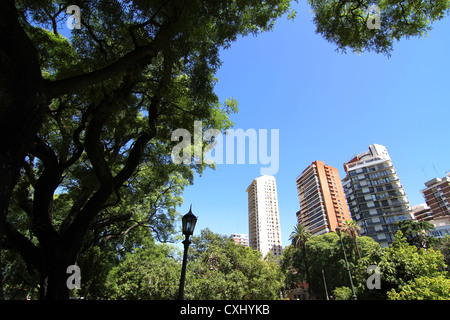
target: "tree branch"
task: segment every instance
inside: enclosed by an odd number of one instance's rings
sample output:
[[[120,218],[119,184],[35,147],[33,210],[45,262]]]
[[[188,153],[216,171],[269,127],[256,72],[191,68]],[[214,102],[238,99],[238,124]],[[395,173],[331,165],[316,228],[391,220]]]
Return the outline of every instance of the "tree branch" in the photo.
[[[32,146],[31,153],[41,159],[44,165],[44,170],[36,183],[34,192],[33,207],[33,222],[35,226],[37,235],[42,245],[46,246],[53,242],[57,236],[57,234],[53,227],[53,214],[52,209],[54,192],[61,181],[62,171],[59,165],[57,156],[49,146],[42,140],[36,136],[35,142]]]
[[[37,247],[28,239],[14,228],[10,223],[6,223],[5,226],[4,239],[3,237],[2,245],[6,248],[15,250],[19,252],[24,260],[29,265],[34,265],[40,272],[44,267],[45,263],[43,260],[43,256],[41,250]]]
[[[150,45],[140,47],[126,54],[115,62],[101,69],[84,74],[60,80],[52,81],[46,81],[47,95],[49,99],[57,97],[64,94],[70,94],[90,86],[117,76],[130,69],[136,66],[140,66],[142,68],[151,63],[152,59],[156,57],[159,52]]]
[[[101,241],[106,242],[112,239],[115,239],[124,237],[131,231],[135,228],[143,225],[139,222],[129,227],[125,230],[119,233],[113,234],[109,234],[103,237]]]

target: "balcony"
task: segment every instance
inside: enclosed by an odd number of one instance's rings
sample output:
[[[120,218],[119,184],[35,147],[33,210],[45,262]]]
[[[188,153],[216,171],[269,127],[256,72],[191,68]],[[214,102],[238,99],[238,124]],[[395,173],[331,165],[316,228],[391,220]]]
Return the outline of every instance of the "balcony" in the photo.
[[[366,160],[366,159],[355,162],[348,164],[344,164],[347,166],[348,170],[355,167],[374,162],[379,161],[381,160],[386,162],[391,161],[381,156],[374,156],[369,159]]]

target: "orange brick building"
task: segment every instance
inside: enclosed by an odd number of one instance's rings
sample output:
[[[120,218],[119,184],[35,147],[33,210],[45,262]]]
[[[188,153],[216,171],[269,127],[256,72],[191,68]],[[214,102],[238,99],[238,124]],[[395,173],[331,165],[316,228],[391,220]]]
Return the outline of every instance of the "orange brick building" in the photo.
[[[303,171],[301,175],[297,177],[296,181],[300,204],[300,209],[297,213],[297,218],[298,222],[314,235],[318,235],[334,231],[336,227],[341,226],[345,220],[351,220],[351,217],[339,174],[337,169],[328,165],[321,161],[314,161],[310,166]]]
[[[450,172],[448,172],[446,177],[442,178],[436,178],[429,181],[425,183],[426,189],[421,190],[424,196],[428,206],[431,208],[432,214],[432,218],[437,218],[446,216],[450,216]]]

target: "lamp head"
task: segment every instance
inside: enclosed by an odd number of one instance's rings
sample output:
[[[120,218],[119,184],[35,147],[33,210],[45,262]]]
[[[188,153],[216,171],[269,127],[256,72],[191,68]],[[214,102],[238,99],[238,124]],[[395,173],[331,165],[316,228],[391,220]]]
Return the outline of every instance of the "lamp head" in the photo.
[[[189,211],[189,212],[182,217],[182,233],[185,235],[189,236],[193,234],[195,226],[197,221],[197,217],[194,215],[193,214],[191,210],[192,208],[192,204]]]

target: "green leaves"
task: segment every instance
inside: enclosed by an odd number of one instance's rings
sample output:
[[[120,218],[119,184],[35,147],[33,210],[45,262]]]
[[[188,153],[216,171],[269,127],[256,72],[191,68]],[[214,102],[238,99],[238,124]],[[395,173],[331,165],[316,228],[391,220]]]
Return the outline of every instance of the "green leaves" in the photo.
[[[27,31],[30,38],[34,45],[36,46],[41,64],[41,69],[44,79],[49,80],[55,80],[68,77],[74,75],[74,71],[73,69],[80,61],[77,53],[68,40],[68,39],[59,34],[54,34],[53,32],[43,29],[35,27],[27,26]]]
[[[283,276],[276,260],[270,256],[263,260],[259,252],[248,247],[236,245],[231,238],[215,234],[207,229],[201,231],[201,236],[193,238],[190,250],[190,257],[187,276],[185,294],[187,299],[232,299],[236,300],[249,299],[278,299],[282,284]]]
[[[430,277],[424,276],[418,277],[404,286],[399,290],[392,289],[388,294],[388,298],[391,300],[450,300],[450,279],[442,275],[438,275],[440,276]]]
[[[297,224],[294,228],[294,230],[291,234],[289,238],[290,241],[291,239],[293,246],[299,248],[303,248],[306,242],[311,238],[312,234],[304,228],[301,224]]]
[[[171,299],[175,298],[178,289],[179,277],[179,272],[178,263],[172,258],[168,257],[169,252],[162,244],[148,249],[138,249],[132,254],[128,254],[122,262],[116,267],[111,270],[107,277],[105,285],[107,292],[104,298],[111,299],[129,299],[136,300]]]
[[[175,164],[171,158],[172,142],[171,133],[180,127],[193,132],[194,121],[202,121],[205,130],[212,128],[223,131],[233,126],[230,116],[237,111],[237,102],[231,99],[221,103],[214,91],[216,81],[215,74],[220,66],[219,50],[228,46],[240,36],[269,30],[277,19],[290,10],[289,0],[243,1],[195,0],[186,2],[170,1],[74,1],[81,11],[81,28],[72,31],[70,41],[59,34],[68,4],[58,0],[21,0],[14,2],[19,17],[14,26],[25,31],[35,48],[36,59],[30,59],[33,68],[42,74],[42,94],[32,94],[31,101],[38,96],[43,102],[35,124],[29,118],[24,126],[31,126],[30,136],[17,135],[16,145],[32,145],[31,150],[21,151],[25,161],[19,184],[13,195],[13,208],[16,212],[9,219],[11,233],[15,232],[13,226],[20,226],[20,232],[33,234],[38,230],[36,245],[31,252],[19,247],[25,259],[43,258],[39,262],[43,281],[64,288],[64,282],[47,280],[47,270],[54,270],[52,257],[55,251],[68,259],[67,264],[72,264],[91,246],[118,252],[121,256],[146,242],[147,237],[171,242],[178,215],[175,208],[182,203],[181,195],[185,186],[192,183],[194,172],[202,173],[208,163]],[[30,246],[27,238],[7,237],[10,247]],[[213,141],[203,141],[204,147]],[[30,111],[36,106],[27,106]]]
[[[365,237],[357,237],[358,245],[361,256],[357,255],[355,241],[347,234],[343,234],[343,241],[358,299],[427,299],[431,297],[448,298],[448,290],[441,290],[448,282],[448,272],[444,271],[446,266],[441,252],[432,248],[424,249],[409,244],[402,232],[398,230],[391,245],[383,248],[371,238]],[[333,292],[337,299],[348,299],[351,295],[349,280],[338,236],[334,233],[328,233],[323,235],[311,237],[306,243],[306,256],[308,260],[311,277],[310,284],[314,294],[321,298],[325,298],[322,270],[323,270],[329,292]],[[294,286],[305,279],[304,256],[299,248],[290,245],[284,251],[281,265],[286,273],[287,287]],[[379,289],[369,289],[366,282],[370,276],[367,271],[369,266],[376,266],[379,271],[381,285]],[[430,283],[430,290],[422,289],[415,295],[411,293],[424,283]],[[298,274],[292,274],[294,268]]]
[[[324,1],[309,0],[314,16],[314,21],[317,27],[316,32],[321,34],[325,39],[337,46],[337,50],[345,53],[348,48],[357,53],[372,51],[390,56],[393,49],[394,41],[413,36],[422,36],[426,35],[434,21],[439,20],[449,13],[450,1],[446,0],[434,1],[394,1],[390,0],[372,1],[344,1],[340,0]],[[367,20],[374,17],[369,14],[370,5],[377,5],[380,10],[380,29],[368,28]]]
[[[218,299],[226,300],[259,299],[278,299],[283,279],[278,263],[273,257],[263,260],[260,253],[248,247],[234,244],[231,238],[213,233],[207,229],[201,231],[201,237],[193,237],[188,259],[185,289],[185,299],[211,300]],[[105,298],[118,299],[175,299],[178,288],[181,266],[181,261],[175,260],[173,256],[179,256],[173,246],[153,245],[144,249],[139,248],[132,254],[127,254],[118,265],[109,272],[105,285],[107,292]]]
[[[392,244],[388,247],[378,250],[372,252],[360,261],[358,269],[356,273],[357,283],[359,283],[358,292],[358,296],[369,298],[388,299],[390,291],[397,292],[414,283],[418,277],[423,277],[436,278],[444,275],[443,271],[445,266],[444,260],[441,253],[432,249],[417,249],[417,247],[408,244],[401,231],[397,231]],[[370,265],[376,265],[379,267],[381,279],[381,290],[368,290],[365,286],[364,279],[367,279],[366,268]]]
[[[309,283],[312,289],[312,293],[321,298],[325,298],[325,293],[322,270],[325,276],[329,294],[334,288],[343,286],[350,287],[348,275],[339,237],[336,233],[332,232],[317,236],[310,236],[305,243],[305,254],[303,254],[301,247],[296,248],[294,244],[286,248],[283,253],[282,264],[283,268],[286,273],[287,287],[292,288],[302,281],[308,281],[306,276],[309,272],[310,276]],[[358,264],[359,257],[356,248],[355,241],[344,232],[342,238],[351,270],[353,272]],[[363,255],[380,246],[373,239],[366,237],[358,237],[358,244],[361,254]],[[305,267],[305,258],[308,264]],[[298,234],[295,230],[293,235]]]
[[[405,220],[396,222],[396,227],[400,230],[407,240],[410,245],[414,245],[419,248],[427,248],[433,243],[435,239],[427,234],[430,230],[434,229],[434,225],[427,221],[419,221]]]

